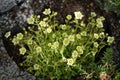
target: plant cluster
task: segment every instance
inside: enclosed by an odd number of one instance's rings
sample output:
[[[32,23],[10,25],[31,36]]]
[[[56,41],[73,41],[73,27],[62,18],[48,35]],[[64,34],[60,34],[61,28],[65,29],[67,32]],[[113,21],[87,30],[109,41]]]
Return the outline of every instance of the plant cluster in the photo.
[[[23,54],[26,59],[21,65],[27,67],[27,71],[28,71],[36,76],[45,78],[46,77],[51,79],[51,80],[55,79],[60,80],[71,80],[72,77],[79,76],[83,77],[85,79],[91,79],[93,78],[98,79],[99,77],[99,73],[104,71],[107,75],[108,69],[110,66],[106,66],[110,64],[111,64],[104,59],[108,59],[107,58],[100,60],[99,61],[95,63],[95,56],[100,53],[101,49],[107,45],[111,45],[114,40],[114,37],[110,37],[107,33],[104,33],[103,25],[104,17],[101,17],[97,18],[95,13],[91,12],[90,16],[87,23],[85,23],[82,19],[84,16],[80,11],[76,12],[74,12],[74,16],[70,15],[67,15],[64,24],[59,24],[59,23],[56,19],[57,12],[52,11],[49,9],[44,9],[46,10],[42,13],[46,16],[43,19],[39,16],[31,15],[29,19],[28,18],[28,23],[33,25],[32,27],[28,27],[28,29],[23,29],[25,33],[19,33],[14,36],[11,40],[15,46],[20,46],[19,51],[22,56]],[[8,32],[4,35],[8,38],[10,36],[10,32]],[[113,53],[111,52],[109,53],[105,52],[108,54]],[[104,60],[106,61],[101,61]]]
[[[119,15],[120,13],[120,0],[93,0],[96,2],[100,5],[100,7],[108,12],[112,12],[110,11],[114,12]]]

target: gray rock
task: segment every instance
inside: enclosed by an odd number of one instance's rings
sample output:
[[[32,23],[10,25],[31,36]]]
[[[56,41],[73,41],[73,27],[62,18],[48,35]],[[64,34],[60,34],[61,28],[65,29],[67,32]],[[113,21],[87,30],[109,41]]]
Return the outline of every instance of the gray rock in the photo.
[[[30,15],[35,13],[35,11],[37,11],[41,13],[42,10],[44,9],[44,6],[46,2],[45,1],[50,1],[50,0],[33,0],[34,1],[37,3],[37,5],[33,5],[32,7],[31,4],[34,4],[32,3],[32,0],[0,0],[0,13],[1,15],[0,15],[0,80],[44,80],[44,79],[38,79],[36,77],[30,74],[30,73],[20,70],[20,68],[18,66],[9,56],[4,46],[4,44],[3,44],[2,36],[3,36],[4,32],[9,31],[11,28],[13,28],[13,27],[24,26],[24,24],[26,22],[27,19]],[[19,8],[15,11],[15,9],[12,8],[16,6]],[[12,11],[9,10],[13,9]],[[4,14],[1,14],[1,13],[4,13]],[[23,3],[22,1],[24,1]],[[21,4],[19,5],[19,3]],[[18,4],[19,6],[17,6]],[[37,8],[36,6],[38,6]],[[34,9],[33,7],[35,7]],[[36,1],[37,1],[37,2]],[[21,3],[22,3],[22,4]],[[31,4],[30,4],[31,3]]]
[[[16,64],[7,54],[3,54],[1,50],[0,53],[0,80],[36,80],[36,78],[32,75],[26,72],[21,71]],[[39,78],[38,80],[40,80]]]
[[[0,0],[0,13],[4,13],[4,12],[8,11],[16,5],[17,5],[15,0]]]
[[[0,14],[1,14],[10,10],[15,6],[20,3],[25,1],[27,0],[0,0]]]
[[[19,3],[27,0],[16,0],[18,4]]]

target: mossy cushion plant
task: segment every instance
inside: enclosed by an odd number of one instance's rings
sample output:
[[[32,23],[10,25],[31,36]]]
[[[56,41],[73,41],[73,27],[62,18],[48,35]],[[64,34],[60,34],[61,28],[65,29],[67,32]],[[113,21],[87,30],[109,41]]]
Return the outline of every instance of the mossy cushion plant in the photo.
[[[95,55],[98,54],[105,45],[111,45],[114,40],[114,37],[107,36],[109,35],[105,33],[104,32],[103,25],[104,17],[100,17],[96,19],[96,15],[93,11],[88,19],[88,23],[86,25],[82,19],[84,16],[80,11],[74,12],[74,16],[70,15],[67,15],[64,24],[59,24],[59,23],[56,19],[57,12],[52,11],[49,9],[44,9],[46,10],[42,13],[46,16],[43,18],[39,17],[41,16],[31,15],[29,19],[27,20],[29,24],[34,24],[32,27],[28,27],[28,30],[24,29],[24,33],[19,33],[14,36],[11,40],[15,46],[17,45],[21,46],[20,47],[19,51],[22,56],[23,54],[26,59],[20,64],[23,66],[27,66],[27,71],[33,74],[38,77],[45,78],[50,78],[51,80],[55,79],[60,80],[71,80],[72,77],[79,76],[83,77],[85,79],[94,79],[92,78],[98,79],[99,77],[99,73],[102,71],[98,71],[98,73],[96,73],[97,69],[97,65],[102,64],[100,63],[95,63]],[[10,31],[5,34],[6,38],[10,36]]]
[[[105,10],[107,12],[113,12],[117,14],[118,15],[120,15],[120,0],[94,0],[100,7],[100,8]]]

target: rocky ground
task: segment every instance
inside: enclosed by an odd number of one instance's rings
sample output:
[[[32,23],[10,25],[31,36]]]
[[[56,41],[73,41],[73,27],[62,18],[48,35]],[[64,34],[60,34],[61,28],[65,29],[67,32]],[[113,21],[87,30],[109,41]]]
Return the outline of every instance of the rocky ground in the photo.
[[[20,70],[15,61],[13,61],[13,60],[9,55],[5,48],[3,43],[3,39],[2,37],[5,32],[11,30],[12,28],[16,28],[16,29],[14,33],[18,32],[19,30],[18,26],[24,26],[26,22],[26,19],[32,14],[34,14],[34,10],[31,5],[33,1],[34,0],[0,0],[0,80],[41,80],[43,79],[38,79],[36,78],[30,74],[24,71]],[[39,4],[40,6],[39,7],[40,13],[43,8],[45,4],[45,1],[47,2],[47,0],[42,0],[44,1],[40,0],[39,1],[38,5]]]
[[[37,80],[37,78],[36,78],[30,74],[21,70],[17,65],[18,63],[16,65],[17,59],[15,62],[14,60],[16,59],[14,55],[11,55],[13,51],[7,48],[10,48],[6,42],[4,42],[3,35],[6,31],[8,31],[12,29],[13,33],[14,34],[20,31],[20,29],[19,27],[27,26],[26,21],[28,17],[32,14],[40,15],[45,8],[49,8],[49,7],[53,10],[58,12],[58,20],[62,23],[64,23],[63,19],[64,19],[67,14],[73,14],[73,12],[77,11],[81,11],[83,14],[87,16],[92,11],[96,12],[99,16],[103,16],[107,19],[106,20],[104,23],[105,28],[106,30],[109,34],[110,35],[115,37],[115,41],[113,46],[112,47],[114,50],[114,58],[117,64],[118,63],[120,66],[120,57],[119,59],[120,53],[120,20],[120,16],[118,16],[114,13],[107,13],[103,10],[100,9],[97,3],[93,3],[93,0],[0,0],[0,80]],[[119,65],[118,67],[120,67]]]

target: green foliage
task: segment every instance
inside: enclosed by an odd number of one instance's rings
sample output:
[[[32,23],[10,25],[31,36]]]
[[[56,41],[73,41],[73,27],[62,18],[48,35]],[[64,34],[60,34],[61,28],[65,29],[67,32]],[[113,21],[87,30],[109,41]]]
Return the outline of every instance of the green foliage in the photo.
[[[113,54],[113,50],[111,48],[107,48],[105,54],[104,52],[104,56],[101,60],[101,63],[99,64],[98,69],[100,72],[104,72],[107,73],[108,76],[112,78],[111,76],[114,76],[112,75],[116,73],[115,70],[116,72],[115,67],[117,66],[113,65],[116,63],[114,63],[112,55],[113,55],[112,52]],[[103,78],[103,80],[104,80],[104,79]]]
[[[120,80],[120,72],[116,72],[115,74],[115,78],[112,80]]]
[[[93,0],[100,5],[100,7],[108,12],[112,12],[110,11],[114,12],[119,15],[120,13],[120,0]]]
[[[114,38],[115,37],[111,37],[104,33],[103,24],[104,18],[102,17],[96,18],[96,15],[93,11],[88,19],[88,23],[86,25],[82,19],[85,16],[79,11],[74,13],[75,15],[75,19],[74,17],[70,15],[66,16],[65,23],[66,24],[59,24],[55,17],[56,17],[57,13],[50,10],[51,9],[47,9],[42,13],[46,16],[43,19],[38,16],[33,15],[28,19],[28,23],[30,24],[34,24],[34,26],[32,27],[28,27],[28,30],[24,29],[24,33],[19,33],[12,38],[11,41],[12,41],[14,45],[19,45],[20,49],[19,50],[21,55],[25,55],[26,59],[21,65],[23,66],[27,66],[28,68],[27,69],[28,71],[36,76],[41,77],[47,77],[52,79],[63,80],[69,80],[74,76],[81,76],[85,78],[83,79],[98,79],[99,77],[99,73],[103,71],[107,72],[108,70],[105,65],[108,60],[107,57],[103,57],[106,59],[101,59],[104,61],[98,61],[98,63],[95,63],[95,55],[98,54],[105,45],[109,45],[113,42]],[[9,37],[11,32],[7,32],[5,36]],[[108,54],[112,52],[106,52]]]
[[[102,63],[101,67],[98,70],[102,72],[106,72],[108,77],[112,79],[108,79],[108,80],[119,80],[120,79],[120,73],[119,70],[116,70],[116,67],[117,65],[115,65],[114,61],[113,61],[113,57],[112,56],[113,54],[112,54],[113,53],[113,50],[111,48],[107,48],[105,53],[104,53],[104,57],[101,59],[102,62],[101,63]],[[107,79],[105,79],[105,77],[102,77],[102,79],[101,80],[107,80]],[[105,75],[104,76],[105,76]]]

